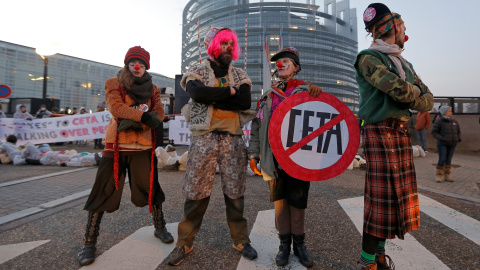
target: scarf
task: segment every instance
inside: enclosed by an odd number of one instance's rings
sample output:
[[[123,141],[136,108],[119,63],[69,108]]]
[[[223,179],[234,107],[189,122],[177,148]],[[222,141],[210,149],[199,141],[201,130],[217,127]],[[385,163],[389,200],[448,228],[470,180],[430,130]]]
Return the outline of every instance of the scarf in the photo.
[[[149,100],[151,99],[153,93],[153,89],[152,76],[145,71],[144,75],[141,77],[136,77],[135,75],[134,82],[131,87],[131,89],[126,89],[126,92],[131,98],[135,100],[136,104],[144,104]]]
[[[398,45],[394,44],[391,45],[386,43],[386,42],[381,39],[376,39],[378,40],[373,41],[370,47],[370,49],[376,50],[380,52],[388,55],[388,56],[392,61],[396,67],[399,73],[400,78],[404,80],[406,79],[406,76],[405,71],[403,67],[405,67],[413,74],[414,74],[410,67],[410,66],[406,61],[401,55],[402,51],[400,47]],[[404,64],[402,67],[402,63]]]

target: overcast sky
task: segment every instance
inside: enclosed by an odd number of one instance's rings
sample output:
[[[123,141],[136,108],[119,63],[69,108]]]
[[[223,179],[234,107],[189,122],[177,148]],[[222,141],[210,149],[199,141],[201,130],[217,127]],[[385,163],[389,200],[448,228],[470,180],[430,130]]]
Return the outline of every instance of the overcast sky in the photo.
[[[151,71],[171,77],[181,72],[181,26],[183,9],[188,0],[85,0],[79,1],[57,0],[1,0],[0,5],[1,15],[0,32],[0,40],[36,48],[44,43],[55,42],[60,44],[60,53],[76,57],[114,65],[122,66],[126,51],[133,46],[140,45],[151,53]],[[480,96],[479,84],[476,77],[480,75],[478,45],[480,40],[478,27],[480,23],[480,0],[385,0],[380,2],[386,4],[394,12],[400,13],[405,23],[410,40],[406,44],[402,55],[412,63],[417,73],[436,96]],[[366,48],[371,44],[371,38],[366,36],[362,19],[363,11],[373,1],[357,0],[350,0],[350,6],[357,9],[359,51]]]

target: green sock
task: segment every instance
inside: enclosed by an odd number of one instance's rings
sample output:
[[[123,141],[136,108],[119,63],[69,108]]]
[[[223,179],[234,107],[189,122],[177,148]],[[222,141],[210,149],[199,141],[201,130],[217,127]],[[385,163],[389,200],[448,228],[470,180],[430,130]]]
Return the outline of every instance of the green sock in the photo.
[[[375,264],[375,254],[371,254],[367,253],[366,252],[362,250],[362,254],[360,259],[360,263],[366,266],[370,266]]]
[[[386,253],[385,252],[385,243],[387,242],[383,241],[379,241],[377,249],[377,253],[378,255]]]

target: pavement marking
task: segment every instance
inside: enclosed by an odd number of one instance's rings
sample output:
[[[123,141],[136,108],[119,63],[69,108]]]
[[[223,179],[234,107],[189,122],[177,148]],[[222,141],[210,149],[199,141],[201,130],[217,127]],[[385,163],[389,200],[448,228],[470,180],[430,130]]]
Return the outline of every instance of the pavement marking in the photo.
[[[2,264],[33,249],[44,244],[49,242],[51,240],[45,240],[41,241],[36,241],[21,243],[0,246],[0,264]]]
[[[4,216],[0,217],[0,225],[22,218],[32,215],[36,213],[46,210],[39,207],[33,207],[31,208],[30,208],[20,211]]]
[[[464,214],[450,208],[430,198],[423,195],[419,195],[420,206],[420,210],[431,217],[437,220],[448,227],[472,241],[478,245],[480,245],[480,222]]]
[[[46,209],[55,207],[69,202],[75,200],[89,195],[91,191],[91,189],[89,189],[81,192],[80,192],[58,199],[39,205],[38,207],[44,208]]]
[[[153,235],[154,230],[154,226],[149,226],[141,228],[131,235],[96,258],[93,264],[80,268],[83,269],[112,269],[119,270],[123,269],[127,270],[134,269],[156,269],[170,252],[174,249],[178,234],[177,232],[178,222],[176,223],[170,223],[166,224],[167,230],[175,237],[175,242],[170,244],[165,244],[163,243]]]
[[[457,194],[440,190],[423,186],[419,185],[417,185],[417,186],[419,190],[423,190],[439,194],[455,198],[470,201],[480,203],[480,199],[475,198],[467,196]]]
[[[258,212],[257,217],[250,234],[250,239],[254,248],[257,250],[258,256],[255,260],[251,261],[242,257],[238,263],[237,270],[265,269],[276,269],[278,268],[275,263],[275,257],[278,251],[279,241],[277,231],[274,226],[275,222],[274,217],[275,209]],[[294,256],[292,250],[289,260],[289,264],[281,269],[307,269],[301,265],[296,256]]]
[[[31,181],[37,180],[50,177],[66,174],[76,172],[93,168],[95,168],[95,166],[91,166],[89,167],[85,167],[72,170],[54,173],[48,174],[42,176],[38,176],[24,179],[13,181],[2,183],[1,182],[0,187],[4,187]]]
[[[40,205],[23,210],[7,215],[0,217],[0,225],[2,225],[34,214],[62,205],[80,198],[85,197],[89,195],[92,189],[88,189],[71,195],[45,203]],[[128,175],[125,180],[126,184],[128,181]]]
[[[388,254],[394,261],[396,268],[401,269],[409,269],[413,266],[418,270],[424,269],[428,270],[439,269],[451,269],[441,261],[433,254],[417,241],[414,237],[407,233],[404,238],[406,240],[394,239],[388,239],[386,242],[386,249]],[[360,233],[361,234],[363,230],[363,196],[359,197],[341,200],[338,201],[341,206],[350,218]],[[421,205],[423,203],[421,199],[420,201]],[[422,205],[419,206],[422,210]]]

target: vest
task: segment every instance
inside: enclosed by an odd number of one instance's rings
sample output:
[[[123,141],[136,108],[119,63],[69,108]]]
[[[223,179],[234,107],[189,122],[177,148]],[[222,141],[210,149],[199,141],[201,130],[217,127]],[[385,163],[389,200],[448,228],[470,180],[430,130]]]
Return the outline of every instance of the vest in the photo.
[[[360,99],[358,115],[365,120],[365,124],[376,123],[395,116],[409,116],[411,114],[408,108],[409,103],[403,103],[395,101],[387,94],[379,90],[368,82],[356,69],[356,80],[359,87]],[[368,49],[360,52],[357,56],[355,63],[356,66],[361,55],[371,55],[381,60],[390,72],[395,73],[398,77],[399,73],[396,67],[387,55],[372,49]],[[414,83],[414,75],[407,69],[405,70],[406,76],[406,81],[412,84]],[[412,70],[413,71],[412,65],[408,62],[407,62]]]

